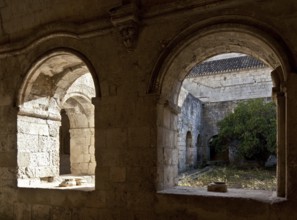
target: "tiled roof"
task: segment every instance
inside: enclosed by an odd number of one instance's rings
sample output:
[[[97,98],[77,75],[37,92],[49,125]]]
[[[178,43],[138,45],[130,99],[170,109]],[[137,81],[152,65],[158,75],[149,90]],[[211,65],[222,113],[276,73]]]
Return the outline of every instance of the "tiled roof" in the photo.
[[[258,68],[263,68],[267,67],[267,65],[257,59],[250,56],[238,56],[240,57],[236,57],[225,59],[216,60],[204,62],[200,64],[195,66],[191,71],[188,77],[196,77],[199,75],[206,75],[220,73],[228,72],[232,72],[240,70]]]

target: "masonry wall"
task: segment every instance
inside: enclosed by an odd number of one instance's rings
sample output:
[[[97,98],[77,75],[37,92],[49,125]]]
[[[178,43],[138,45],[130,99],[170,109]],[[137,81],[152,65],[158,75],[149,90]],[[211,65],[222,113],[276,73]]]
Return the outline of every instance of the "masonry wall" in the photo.
[[[194,96],[201,99],[201,101],[206,102],[217,102],[239,100],[270,97],[272,90],[271,68],[268,67],[264,68],[255,68],[231,71],[231,72],[207,74],[195,77],[190,77],[185,79],[183,83],[184,88],[188,91]]]
[[[177,133],[178,144],[177,142],[179,152],[178,153],[178,171],[181,172],[185,171],[188,169],[196,167],[198,162],[201,157],[198,153],[198,148],[201,147],[197,141],[198,137],[202,131],[202,103],[198,99],[194,97],[189,93],[185,93],[186,96],[181,107],[181,112],[178,116],[178,135]],[[191,147],[186,147],[186,138],[189,131],[191,135]],[[190,163],[187,161],[191,161]]]
[[[284,1],[214,1],[209,5],[204,5],[205,1],[142,1],[143,8],[136,49],[129,52],[122,43],[122,39],[116,28],[111,24],[108,10],[112,7],[120,5],[122,1],[81,0],[77,2],[65,0],[59,2],[51,1],[8,1],[0,0],[1,21],[0,30],[1,37],[0,58],[0,117],[0,167],[0,215],[2,219],[50,219],[54,220],[63,219],[71,220],[78,219],[213,219],[296,219],[297,192],[296,188],[297,172],[296,166],[297,150],[297,119],[296,115],[297,77],[294,73],[297,47],[297,32],[292,30],[297,29],[296,10],[296,2],[292,0]],[[152,72],[157,62],[167,47],[176,48],[169,43],[183,30],[195,25],[198,29],[217,22],[231,21],[255,26],[262,30],[274,30],[266,34],[274,38],[275,31],[281,38],[275,37],[279,41],[284,40],[286,47],[285,51],[292,56],[290,74],[287,82],[286,101],[287,127],[286,131],[287,167],[286,171],[287,187],[287,196],[285,200],[278,199],[266,201],[261,198],[251,199],[240,197],[226,197],[219,195],[210,196],[183,194],[163,194],[157,191],[157,186],[171,179],[160,180],[157,170],[160,161],[166,161],[168,165],[162,171],[169,173],[178,163],[171,158],[157,158],[158,151],[167,151],[169,156],[177,152],[175,139],[177,118],[173,108],[160,108],[164,103],[158,93],[148,92]],[[93,192],[39,189],[21,189],[17,187],[17,116],[19,110],[16,105],[16,97],[29,69],[36,60],[46,53],[57,48],[69,48],[82,54],[89,62],[98,80],[100,90],[93,102],[95,106],[95,155],[97,164],[96,171],[96,188]],[[166,133],[167,137],[163,148],[157,149],[157,132]],[[166,123],[159,121],[157,111],[166,112]],[[256,42],[254,47],[256,52],[260,47]],[[189,60],[196,59],[189,54]],[[202,47],[201,54],[205,53]],[[40,39],[43,35],[48,37]]]
[[[40,181],[40,177],[55,176],[59,175],[59,130],[60,122],[51,120],[40,119],[32,117],[24,116],[18,116],[18,135],[17,133],[18,147],[18,182],[18,186],[31,185]]]
[[[200,102],[202,107],[202,117],[198,119],[200,125],[200,145],[198,149],[198,160],[210,160],[210,155],[209,142],[211,138],[219,133],[217,123],[233,111],[236,106],[237,106],[238,102],[250,99],[261,98],[265,99],[271,97],[272,91],[271,68],[266,67],[264,68],[256,68],[236,70],[219,73],[207,73],[200,75],[192,76],[185,79],[179,97],[179,102],[183,102],[185,94],[190,94]],[[185,142],[185,136],[178,139],[180,143]],[[183,108],[188,108],[189,103],[186,107],[184,106],[181,107],[183,112],[187,112],[187,110]],[[192,119],[195,124],[197,119]],[[188,119],[192,116],[188,113]]]
[[[94,151],[95,153],[94,142],[94,128],[78,128],[76,129],[70,129],[70,156],[71,170],[71,174],[85,174],[94,175],[95,173],[96,161]]]
[[[219,130],[217,124],[220,120],[224,119],[227,115],[231,113],[238,104],[238,101],[234,100],[236,101],[215,102],[211,103],[206,103],[204,104],[203,113],[203,128],[201,138],[201,143],[203,150],[201,151],[205,153],[205,157],[208,161],[210,159],[210,155],[209,142],[210,140],[213,136],[218,134]]]

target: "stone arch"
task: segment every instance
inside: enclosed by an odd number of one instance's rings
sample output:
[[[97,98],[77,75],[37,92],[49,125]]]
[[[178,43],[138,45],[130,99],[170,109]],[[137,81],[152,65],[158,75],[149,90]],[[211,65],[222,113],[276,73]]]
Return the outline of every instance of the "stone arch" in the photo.
[[[283,113],[281,117],[278,117],[278,136],[282,135],[283,138],[278,138],[278,188],[277,192],[278,196],[285,196],[285,140],[284,136],[285,128],[285,84],[291,69],[289,58],[285,48],[278,44],[276,39],[261,30],[257,29],[253,27],[241,24],[222,23],[206,27],[198,30],[193,27],[192,32],[188,29],[177,37],[178,41],[174,41],[168,46],[169,50],[161,55],[152,74],[151,83],[148,92],[159,94],[157,122],[158,130],[158,149],[165,148],[170,148],[166,156],[172,159],[176,154],[176,146],[167,146],[165,141],[169,133],[172,137],[176,135],[176,127],[174,123],[168,124],[165,120],[169,118],[173,121],[175,121],[180,110],[178,106],[178,97],[183,80],[194,66],[213,56],[223,53],[228,53],[232,52],[248,54],[262,61],[274,69],[272,73],[272,79],[274,84],[273,93],[277,97],[278,111]],[[176,185],[176,172],[177,167],[174,158],[170,164],[164,158],[163,151],[159,151],[158,158],[160,162],[158,168],[159,182],[158,189],[165,189]],[[160,131],[165,128],[167,133]]]
[[[195,65],[202,62],[208,58],[223,53],[234,52],[246,54],[250,55],[258,59],[275,69],[280,66],[282,70],[282,74],[281,78],[285,81],[291,70],[290,61],[286,48],[281,47],[277,40],[261,30],[255,28],[247,25],[230,23],[225,23],[223,24],[218,24],[197,30],[196,27],[188,28],[172,41],[165,51],[160,56],[153,70],[150,84],[148,90],[149,93],[161,93],[163,97],[167,97],[171,101],[175,103],[177,102],[177,97],[168,97],[172,91],[178,90],[183,79],[194,66]],[[187,59],[187,63],[181,63],[182,59]]]
[[[94,107],[92,103],[92,99],[100,95],[99,84],[96,74],[88,61],[83,56],[79,56],[77,52],[59,49],[47,53],[33,64],[26,77],[22,85],[17,98],[17,103],[19,108],[18,117],[18,132],[17,136],[18,142],[18,185],[30,187],[30,182],[38,182],[40,178],[51,177],[58,177],[60,168],[59,163],[60,145],[59,141],[60,137],[59,135],[61,123],[61,110],[65,110],[69,120],[70,128],[71,174],[78,175],[94,175],[96,164],[94,153],[95,143]]]
[[[61,76],[62,81],[57,86],[57,91],[63,85],[63,81],[70,80],[71,77],[67,76],[67,72],[70,72],[77,69],[77,76],[82,75],[86,72],[89,72],[92,76],[94,82],[95,90],[96,97],[100,97],[101,95],[100,85],[98,75],[93,66],[86,56],[74,49],[68,48],[58,47],[45,52],[41,55],[34,59],[32,62],[33,63],[26,72],[27,72],[24,79],[21,84],[20,88],[16,96],[16,105],[19,106],[25,101],[24,98],[32,89],[32,84],[37,78],[39,73],[36,71],[41,65],[45,63],[52,58],[64,55],[72,57],[77,60],[77,64],[67,68],[65,68],[63,76]]]

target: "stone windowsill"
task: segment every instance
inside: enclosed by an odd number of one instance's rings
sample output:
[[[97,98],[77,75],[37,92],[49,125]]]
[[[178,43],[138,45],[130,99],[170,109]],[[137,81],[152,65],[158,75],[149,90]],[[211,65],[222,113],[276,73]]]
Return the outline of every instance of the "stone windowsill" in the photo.
[[[42,181],[38,178],[34,179],[18,179],[18,188],[24,188],[43,189],[64,190],[88,191],[94,191],[95,189],[95,176],[93,175],[79,175],[65,174],[54,178],[52,182]],[[59,186],[61,182],[66,179],[75,179],[77,178],[82,179],[86,181],[81,185],[69,186],[64,186],[66,187]]]
[[[176,195],[192,196],[211,197],[230,198],[251,199],[268,203],[277,203],[286,201],[286,198],[276,196],[276,192],[263,190],[258,190],[236,189],[229,189],[228,187],[228,191],[224,193],[220,192],[208,192],[206,188],[202,188],[187,187],[177,186],[171,188],[159,191],[158,192],[159,194]]]

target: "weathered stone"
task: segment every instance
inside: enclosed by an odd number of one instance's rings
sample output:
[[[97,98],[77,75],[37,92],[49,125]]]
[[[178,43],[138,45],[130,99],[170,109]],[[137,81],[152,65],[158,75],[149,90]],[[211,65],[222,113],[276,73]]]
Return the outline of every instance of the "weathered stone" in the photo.
[[[56,4],[47,0],[34,1],[30,0],[16,1],[0,0],[0,35],[5,37],[0,39],[0,140],[0,168],[19,169],[18,173],[34,175],[36,167],[20,167],[17,163],[18,153],[54,153],[49,164],[59,170],[59,130],[50,131],[46,120],[60,120],[60,109],[69,110],[70,126],[86,125],[94,128],[94,140],[79,142],[79,146],[94,146],[97,164],[96,173],[96,190],[89,192],[75,190],[19,188],[5,183],[0,188],[0,219],[73,219],[160,219],[297,219],[295,210],[297,194],[296,188],[297,178],[296,170],[297,96],[296,56],[297,52],[296,33],[297,25],[295,0],[247,1],[192,0],[184,1],[170,0],[134,1],[140,8],[138,17],[141,21],[137,44],[133,52],[127,52],[108,15],[109,9],[117,7],[123,8],[132,1],[104,0],[63,0]],[[284,164],[279,175],[285,199],[274,196],[269,192],[247,191],[236,194],[230,191],[224,194],[211,196],[204,190],[177,187],[168,194],[163,190],[175,187],[178,167],[174,152],[182,141],[177,139],[177,102],[181,84],[194,66],[214,55],[233,51],[250,54],[262,60],[274,69],[282,69],[273,82],[274,90],[284,93],[280,134],[279,150],[284,156],[278,164]],[[126,169],[125,182],[116,182],[111,179],[112,168]],[[95,87],[89,86],[88,80],[84,79],[77,83],[75,79],[89,72]],[[25,117],[20,110],[34,115],[34,120],[18,122],[17,117]],[[82,115],[90,111],[91,97],[94,97],[94,119]],[[24,139],[24,149],[20,145],[23,133],[30,136]],[[252,95],[257,89],[251,86],[247,93]],[[112,178],[124,179],[121,171]],[[213,85],[220,82],[208,77],[208,81]],[[167,106],[160,102],[160,97],[168,101]],[[10,171],[5,171],[3,175],[12,178]],[[49,133],[56,135],[57,139],[51,139]],[[193,145],[197,137],[192,133]],[[227,73],[226,82],[232,80]],[[91,161],[95,163],[95,159],[91,154]],[[32,177],[29,181],[38,181]],[[232,98],[231,92],[226,97]],[[94,165],[89,163],[88,168]]]
[[[114,182],[125,182],[126,178],[126,169],[122,167],[113,167],[112,169],[111,167],[110,174],[110,180]]]
[[[31,219],[31,206],[30,204],[22,203],[15,203],[14,206],[14,215],[15,213],[14,219],[18,220],[22,220]]]
[[[32,208],[32,220],[41,220],[39,219],[49,220],[51,219],[50,210],[51,210],[51,206],[47,205],[33,205]]]
[[[71,210],[70,208],[58,207],[54,207],[50,210],[52,210],[51,219],[54,220],[61,220],[59,219],[71,220]]]

